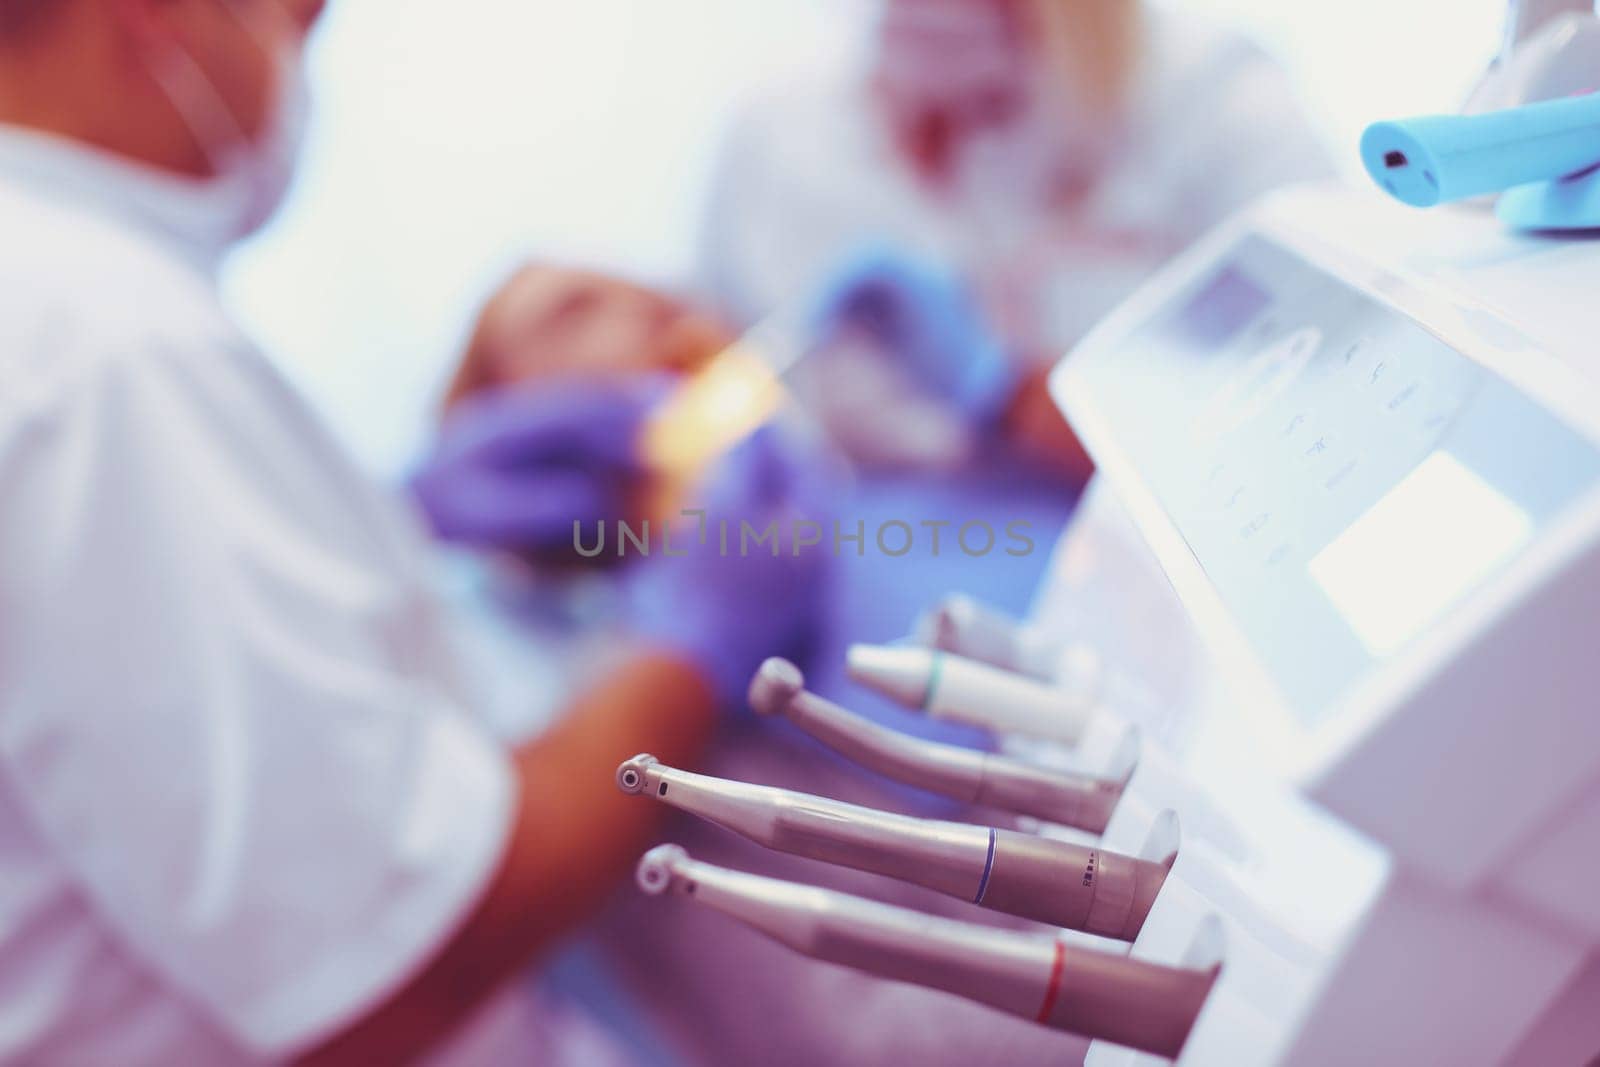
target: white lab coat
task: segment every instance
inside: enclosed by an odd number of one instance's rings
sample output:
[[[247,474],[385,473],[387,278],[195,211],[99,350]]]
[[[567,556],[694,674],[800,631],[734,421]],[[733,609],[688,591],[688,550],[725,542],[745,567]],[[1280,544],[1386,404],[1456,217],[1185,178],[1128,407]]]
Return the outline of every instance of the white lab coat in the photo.
[[[971,279],[1014,344],[1038,358],[1053,360],[1162,263],[1210,227],[1269,188],[1331,174],[1327,157],[1282,70],[1248,40],[1199,18],[1151,8],[1146,23],[1147,38],[1127,117],[1086,200],[1054,216],[987,191],[945,200],[929,192],[902,163],[873,104],[863,72],[850,70],[779,84],[746,104],[734,121],[716,164],[701,247],[702,278],[713,299],[736,320],[752,321],[774,309],[809,300],[844,256],[866,241],[884,240],[958,268]]]
[[[503,750],[470,721],[422,572],[422,543],[409,519],[355,470],[302,403],[221,312],[211,273],[223,245],[197,202],[178,196],[172,183],[64,143],[0,127],[0,1061],[87,1064],[226,1064],[287,1056],[332,1033],[398,988],[447,939],[483,889],[502,851],[516,788]]]

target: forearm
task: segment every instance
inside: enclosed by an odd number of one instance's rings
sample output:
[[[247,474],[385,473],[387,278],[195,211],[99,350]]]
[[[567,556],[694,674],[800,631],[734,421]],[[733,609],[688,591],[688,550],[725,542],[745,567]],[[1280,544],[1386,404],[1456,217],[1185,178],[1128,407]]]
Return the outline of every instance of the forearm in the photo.
[[[365,1019],[306,1058],[309,1064],[399,1062],[419,1055],[479,1007],[509,978],[593,913],[647,845],[663,808],[632,803],[614,787],[614,770],[626,758],[646,749],[677,765],[694,763],[709,740],[716,711],[709,687],[691,667],[666,656],[642,656],[627,663],[575,701],[559,725],[512,755],[520,788],[515,817],[500,865],[476,908],[447,947],[419,977]]]
[[[695,763],[710,740],[716,713],[714,696],[701,674],[678,659],[664,655],[637,658],[578,700],[561,726],[517,754],[524,789],[512,848],[534,860],[521,865],[508,864],[505,872],[517,902],[533,898],[547,902],[540,915],[541,938],[552,939],[587,917],[597,904],[597,898],[629,872],[656,829],[658,819],[641,815],[615,785],[614,774],[621,762],[640,751],[670,750]],[[517,921],[526,924],[523,905],[516,903]]]

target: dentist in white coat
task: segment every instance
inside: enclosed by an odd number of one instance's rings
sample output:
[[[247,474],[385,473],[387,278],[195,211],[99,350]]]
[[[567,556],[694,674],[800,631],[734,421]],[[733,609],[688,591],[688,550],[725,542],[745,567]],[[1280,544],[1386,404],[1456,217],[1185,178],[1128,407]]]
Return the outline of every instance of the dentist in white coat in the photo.
[[[511,748],[482,729],[427,582],[420,524],[348,460],[319,421],[222,310],[214,270],[227,247],[268,218],[289,181],[302,105],[299,54],[322,0],[0,0],[0,1063],[95,1065],[408,1062],[428,1055],[493,1067],[542,1058],[500,1025],[509,981],[592,911],[651,841],[650,811],[617,794],[614,766],[642,748],[691,762],[758,662],[804,626],[808,562],[789,555],[729,561],[694,552],[639,575],[654,594],[631,620],[639,636],[547,734]],[[517,410],[514,396],[440,452],[423,504],[437,529],[462,529],[502,497],[518,502],[514,526],[570,539],[573,522],[623,516],[632,484],[624,442],[638,399],[594,390]],[[717,473],[707,499],[762,522],[776,505],[771,453],[758,437]]]

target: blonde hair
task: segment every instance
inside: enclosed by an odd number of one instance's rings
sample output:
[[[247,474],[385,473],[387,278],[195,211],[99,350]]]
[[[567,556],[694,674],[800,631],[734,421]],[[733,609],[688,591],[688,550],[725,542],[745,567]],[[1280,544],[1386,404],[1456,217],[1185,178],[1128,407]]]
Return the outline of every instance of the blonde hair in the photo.
[[[1141,48],[1143,14],[1141,0],[1025,0],[1025,12],[1045,60],[1072,83],[1096,109],[1117,110],[1122,106],[1136,74]]]

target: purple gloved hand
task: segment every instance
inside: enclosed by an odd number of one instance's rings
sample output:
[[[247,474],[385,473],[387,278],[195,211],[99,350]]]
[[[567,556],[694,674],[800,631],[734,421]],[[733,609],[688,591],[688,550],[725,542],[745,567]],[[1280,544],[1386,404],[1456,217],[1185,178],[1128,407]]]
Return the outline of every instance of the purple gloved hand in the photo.
[[[500,390],[466,402],[446,423],[434,452],[410,480],[410,490],[439,538],[471,545],[549,555],[573,553],[574,521],[590,524],[630,517],[632,502],[645,476],[636,451],[641,422],[662,390],[651,380],[627,385],[572,382]]]
[[[869,245],[846,259],[825,286],[812,316],[816,335],[824,341],[852,329],[865,333],[874,343],[902,361],[916,377],[977,422],[999,417],[1016,389],[1019,375],[1000,340],[990,330],[974,295],[955,273],[888,245]]]
[[[658,554],[638,567],[631,590],[632,628],[650,643],[678,651],[701,669],[725,709],[743,709],[749,680],[764,658],[778,654],[804,661],[816,638],[828,600],[834,528],[827,507],[827,479],[824,460],[773,425],[759,431],[713,469],[695,507],[704,510],[704,517],[673,528],[671,557]]]

